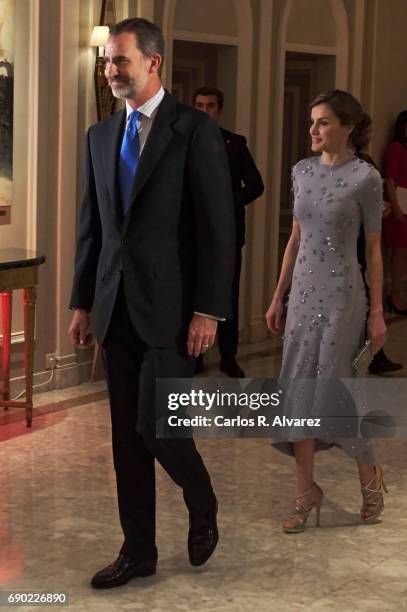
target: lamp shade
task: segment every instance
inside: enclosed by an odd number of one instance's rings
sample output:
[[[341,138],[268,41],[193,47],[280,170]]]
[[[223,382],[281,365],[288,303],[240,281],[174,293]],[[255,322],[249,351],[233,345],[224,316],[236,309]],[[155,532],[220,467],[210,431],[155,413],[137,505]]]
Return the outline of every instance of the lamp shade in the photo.
[[[109,34],[109,26],[94,26],[90,41],[89,46],[94,47],[105,47]]]

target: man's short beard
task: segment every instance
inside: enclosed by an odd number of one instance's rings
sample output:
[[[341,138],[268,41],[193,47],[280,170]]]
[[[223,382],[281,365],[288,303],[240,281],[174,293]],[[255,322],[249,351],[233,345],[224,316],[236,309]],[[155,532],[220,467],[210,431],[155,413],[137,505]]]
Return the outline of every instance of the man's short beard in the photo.
[[[126,99],[131,98],[134,96],[135,92],[133,85],[129,83],[129,84],[125,85],[121,87],[111,87],[112,93],[115,98],[122,99]]]

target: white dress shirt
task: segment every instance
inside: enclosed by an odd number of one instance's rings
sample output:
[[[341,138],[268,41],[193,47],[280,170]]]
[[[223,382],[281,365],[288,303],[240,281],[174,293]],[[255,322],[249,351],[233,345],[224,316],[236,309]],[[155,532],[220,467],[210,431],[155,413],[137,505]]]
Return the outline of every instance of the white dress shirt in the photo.
[[[136,109],[132,108],[126,99],[126,107],[127,121],[132,111],[137,110],[140,114],[137,123],[137,127],[140,145],[140,155],[141,155],[151,129],[153,122],[158,110],[158,108],[165,94],[163,87],[161,86],[157,93],[143,104]]]

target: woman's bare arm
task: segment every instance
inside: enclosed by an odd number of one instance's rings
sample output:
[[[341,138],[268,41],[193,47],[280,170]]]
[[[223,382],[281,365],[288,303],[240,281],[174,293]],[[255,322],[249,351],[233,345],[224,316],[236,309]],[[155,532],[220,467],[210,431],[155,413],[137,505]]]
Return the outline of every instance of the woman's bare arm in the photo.
[[[283,306],[282,301],[285,294],[291,283],[293,271],[300,243],[300,228],[298,223],[294,218],[293,222],[291,234],[285,249],[279,280],[276,288],[269,308],[265,316],[268,328],[273,333],[278,333],[281,328],[281,322],[283,314]]]
[[[371,232],[366,235],[366,277],[369,290],[370,307],[368,321],[368,335],[372,342],[373,351],[376,352],[383,346],[387,329],[383,317],[382,295],[383,287],[383,268],[381,248],[381,236],[380,232]]]
[[[298,223],[294,218],[290,237],[286,246],[283,258],[281,270],[278,283],[274,293],[273,299],[278,299],[282,300],[291,283],[293,271],[299,248],[300,240],[300,228]]]

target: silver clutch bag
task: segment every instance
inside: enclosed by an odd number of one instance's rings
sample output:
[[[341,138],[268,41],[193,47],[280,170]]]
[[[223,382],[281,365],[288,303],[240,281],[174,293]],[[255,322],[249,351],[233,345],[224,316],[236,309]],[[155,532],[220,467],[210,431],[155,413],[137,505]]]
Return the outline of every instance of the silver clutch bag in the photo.
[[[373,359],[374,355],[371,344],[371,340],[369,338],[363,345],[359,350],[355,356],[352,362],[352,367],[355,374],[362,375],[366,374],[371,363]]]

